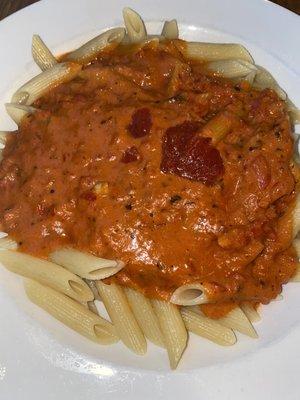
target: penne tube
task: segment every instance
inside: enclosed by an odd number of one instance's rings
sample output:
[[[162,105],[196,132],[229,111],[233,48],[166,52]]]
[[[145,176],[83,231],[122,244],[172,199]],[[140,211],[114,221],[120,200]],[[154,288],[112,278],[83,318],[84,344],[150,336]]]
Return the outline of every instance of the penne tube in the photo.
[[[16,103],[7,103],[5,104],[6,110],[9,115],[17,125],[20,125],[22,119],[28,115],[33,114],[37,109],[33,107]]]
[[[197,335],[205,338],[215,343],[223,346],[227,346],[232,345],[236,343],[236,337],[233,331],[228,328],[223,326],[216,321],[193,311],[187,307],[183,307],[181,310],[181,314],[186,327],[190,331]]]
[[[18,246],[17,242],[12,239],[8,236],[7,236],[0,239],[0,250],[16,250]]]
[[[168,353],[170,365],[172,369],[176,368],[179,362],[186,347],[188,337],[185,325],[178,307],[168,302],[157,300],[152,300],[152,305],[157,316],[159,321],[162,332],[164,336],[164,340]]]
[[[147,349],[147,344],[144,336],[131,310],[126,297],[121,287],[114,284],[107,285],[101,281],[96,281],[96,285],[100,295],[109,315],[111,320],[115,327],[118,335],[125,345],[135,353],[141,355],[145,354]]]
[[[217,320],[220,324],[231,329],[238,331],[241,333],[253,338],[257,338],[258,336],[253,326],[242,310],[238,307],[236,307],[236,308],[229,312],[226,316],[221,318]]]
[[[237,117],[225,111],[220,113],[215,116],[210,120],[204,126],[202,130],[202,136],[211,137],[213,145],[217,143],[221,140],[230,132],[237,120]]]
[[[29,97],[29,93],[25,91],[19,91],[18,95],[15,99],[14,103],[19,104],[26,104],[27,101]]]
[[[99,313],[94,301],[89,301],[88,303],[87,301],[87,306],[90,311],[98,315],[99,315]]]
[[[170,78],[168,84],[168,89],[167,91],[169,98],[174,97],[178,90],[180,79],[180,75],[182,71],[179,64],[175,64]]]
[[[193,311],[193,312],[202,316],[204,316],[203,312],[202,312],[200,307],[198,306],[200,305],[196,305],[194,306],[190,306],[186,307],[188,310]]]
[[[279,294],[278,296],[277,294],[277,297],[271,301],[282,301],[283,299],[283,295]]]
[[[5,145],[6,143],[7,135],[11,134],[9,132],[1,131],[0,132],[0,144]]]
[[[86,302],[95,299],[92,292],[84,281],[76,275],[53,263],[42,259],[37,258],[27,254],[11,250],[4,250],[0,252],[0,262],[10,271],[30,279],[33,279],[60,292],[65,294],[72,298],[81,302]]]
[[[76,62],[81,64],[85,64],[96,58],[100,51],[104,50],[108,46],[114,45],[118,45],[123,39],[125,35],[125,28],[114,28],[100,34],[66,56],[63,60]]]
[[[240,306],[240,307],[244,313],[251,323],[254,323],[260,321],[260,316],[256,309],[250,304],[246,303],[245,303]]]
[[[174,19],[170,21],[165,21],[163,27],[161,34],[164,38],[169,40],[178,39],[179,34],[178,25],[176,19]]]
[[[280,88],[280,87],[277,82],[271,74],[271,73],[264,68],[259,66],[257,66],[257,72],[254,81],[253,86],[258,89],[262,90],[268,88],[273,89],[282,100],[286,100],[287,96],[284,90]]]
[[[293,124],[300,124],[300,109],[296,107],[294,103],[289,99],[286,100],[287,106],[287,110],[289,114],[291,120]]]
[[[191,284],[183,285],[176,289],[173,293],[171,297],[170,302],[177,305],[181,305],[190,306],[200,304],[208,303],[209,301],[206,295],[204,286],[199,283],[193,283]]]
[[[130,306],[136,319],[146,338],[158,346],[165,347],[164,342],[163,336],[159,324],[159,322],[151,304],[151,301],[142,294],[135,290],[128,288],[123,288]]]
[[[294,247],[298,256],[299,259],[300,257],[300,238],[296,238],[295,240],[294,238],[293,245]]]
[[[89,287],[93,293],[95,300],[97,300],[101,301],[101,297],[100,296],[97,288],[96,285],[95,281],[93,280],[84,279],[84,280]]]
[[[88,253],[86,253],[70,248],[63,248],[52,252],[49,256],[50,260],[57,264],[61,265],[70,271],[79,276],[86,279],[93,280],[98,280],[103,279],[115,274],[119,271],[124,267],[124,262],[100,258]]]
[[[288,107],[288,112],[291,120],[293,124],[300,124],[300,109],[296,108]]]
[[[136,49],[142,48],[143,47],[147,45],[149,46],[151,43],[152,47],[152,48],[156,48],[158,46],[159,42],[164,40],[165,39],[163,36],[159,35],[147,35],[147,37],[143,42],[138,45],[136,45]],[[139,46],[140,44],[140,48]]]
[[[160,35],[147,35],[146,39],[131,46],[129,53],[134,54],[134,53],[138,53],[140,50],[146,46],[151,47],[151,49],[157,48],[160,42],[166,39]],[[131,41],[128,35],[125,35],[122,41],[122,45],[127,45],[131,43]]]
[[[298,194],[296,198],[295,209],[294,207],[293,214],[293,237],[295,238],[299,232],[300,230],[300,194]]]
[[[256,72],[257,68],[252,64],[244,60],[218,60],[216,61],[211,61],[206,64],[206,68],[210,71],[214,72],[217,75],[229,79],[246,77],[248,75],[252,72]]]
[[[44,71],[48,69],[53,67],[57,62],[56,58],[54,56],[41,38],[40,36],[35,34],[32,39],[32,55],[34,60],[41,70]]]
[[[13,94],[11,102],[29,105],[33,104],[37,99],[43,96],[47,92],[60,84],[70,81],[78,74],[82,67],[81,65],[71,62],[65,62],[56,64],[51,68],[44,71],[40,74],[36,76],[26,83]],[[24,93],[28,94],[28,98],[24,98]]]
[[[147,37],[147,33],[146,28],[144,22],[138,13],[131,9],[127,7],[126,6],[123,10],[123,18],[127,33],[127,37],[131,43],[136,43],[143,42]]]
[[[7,139],[9,135],[13,135],[17,133],[14,131],[0,131],[0,144],[4,145],[5,147]]]
[[[294,159],[297,164],[300,164],[300,157],[299,150],[300,138],[299,134],[296,134],[296,137],[294,137]],[[300,180],[300,179],[297,179],[298,183]]]
[[[237,59],[246,61],[253,64],[254,62],[252,57],[248,51],[244,46],[237,44],[225,43],[227,44],[210,43],[196,42],[187,42],[185,46],[181,48],[181,44],[179,44],[179,49],[186,57],[206,61],[213,61],[224,60]]]
[[[254,80],[256,75],[256,70],[254,71],[252,71],[244,77],[243,76],[242,80],[247,82],[251,85],[253,85]]]
[[[43,285],[33,280],[26,279],[25,282],[25,290],[28,297],[33,303],[39,306],[65,325],[91,340],[101,344],[111,344],[117,342],[118,338],[114,326],[108,321],[87,309],[84,305],[80,304],[67,296],[49,287]]]
[[[298,262],[297,268],[295,274],[291,279],[292,282],[300,282],[300,265]]]

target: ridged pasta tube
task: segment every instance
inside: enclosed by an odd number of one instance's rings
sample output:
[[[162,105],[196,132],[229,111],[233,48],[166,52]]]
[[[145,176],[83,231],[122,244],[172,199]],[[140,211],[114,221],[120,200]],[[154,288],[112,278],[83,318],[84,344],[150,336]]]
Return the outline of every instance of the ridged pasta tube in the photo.
[[[37,282],[32,280],[25,280],[25,290],[28,297],[31,301],[46,311],[59,321],[84,336],[91,340],[101,344],[112,344],[119,340],[114,327],[110,322],[92,312],[83,305],[73,300],[67,296]]]

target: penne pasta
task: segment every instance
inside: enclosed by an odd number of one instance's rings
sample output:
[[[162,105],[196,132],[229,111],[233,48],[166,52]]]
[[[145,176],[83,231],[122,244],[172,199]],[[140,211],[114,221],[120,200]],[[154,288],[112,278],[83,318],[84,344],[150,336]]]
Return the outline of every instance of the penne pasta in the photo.
[[[222,60],[212,61],[206,64],[206,68],[210,71],[214,72],[215,74],[225,78],[231,79],[236,78],[240,78],[248,76],[251,73],[256,72],[257,68],[252,64],[244,60],[240,60]]]
[[[296,107],[294,103],[293,103],[288,97],[286,101],[287,105],[287,110],[289,114],[291,121],[294,125],[299,124],[300,124],[300,109]]]
[[[238,307],[236,307],[236,308],[229,312],[225,317],[218,319],[218,322],[222,325],[231,329],[238,331],[243,334],[244,334],[253,338],[257,338],[258,336],[253,326],[242,310]]]
[[[5,145],[6,143],[7,135],[11,133],[3,131],[0,131],[0,144]]]
[[[174,19],[170,21],[165,21],[163,27],[161,34],[165,39],[172,40],[177,39],[179,35],[178,25],[176,19]]]
[[[283,295],[281,294],[279,294],[276,298],[271,301],[282,301],[283,299]]]
[[[163,336],[159,324],[159,322],[151,304],[151,301],[142,294],[132,289],[128,288],[123,288],[130,306],[136,319],[146,338],[158,346],[165,347],[164,342]]]
[[[37,109],[33,107],[25,105],[14,103],[7,103],[5,104],[6,110],[9,115],[17,125],[20,125],[22,119],[27,116],[34,113]]]
[[[48,69],[53,67],[57,62],[56,58],[54,56],[41,38],[40,36],[35,34],[32,39],[32,55],[34,60],[41,70],[44,71]]]
[[[288,112],[290,116],[290,118],[293,124],[300,124],[300,109],[296,108],[288,107]]]
[[[294,147],[294,159],[298,165],[299,163],[300,165],[300,159],[299,148],[300,140],[300,136],[297,134],[296,138],[295,136]]]
[[[81,302],[92,301],[94,297],[92,292],[83,280],[74,274],[55,264],[45,260],[37,258],[27,254],[9,250],[0,251],[0,262],[10,271],[30,279],[33,279],[60,292],[65,294],[70,297]]]
[[[256,75],[256,70],[254,71],[252,71],[244,77],[243,76],[242,80],[247,82],[251,85],[253,85],[254,80]]]
[[[146,353],[147,348],[147,344],[143,334],[131,310],[126,297],[121,287],[114,284],[108,285],[100,281],[96,281],[96,285],[100,295],[109,315],[111,320],[115,327],[118,335],[126,346],[137,354],[142,355]]]
[[[300,230],[300,194],[298,194],[296,199],[295,206],[295,207],[293,211],[293,237],[295,238],[299,232]]]
[[[232,129],[235,123],[236,123],[237,117],[225,111],[220,113],[215,116],[203,127],[202,132],[202,136],[211,137],[213,145],[217,143],[225,137]]]
[[[18,246],[17,242],[12,239],[8,236],[7,236],[0,239],[0,250],[16,250]]]
[[[9,135],[13,135],[16,133],[13,131],[0,131],[0,145],[1,143],[4,147],[6,145],[7,137],[8,139]]]
[[[208,303],[209,301],[206,295],[204,286],[198,283],[189,284],[183,285],[176,289],[173,293],[171,297],[170,302],[177,305],[181,305],[190,306],[192,305]]]
[[[88,303],[87,301],[87,306],[90,311],[98,315],[99,315],[99,313],[94,301],[89,301]]]
[[[291,281],[294,282],[300,282],[300,264],[298,263],[295,275],[292,277]]]
[[[287,96],[284,90],[280,88],[280,87],[277,82],[271,74],[271,73],[264,68],[259,66],[257,66],[257,71],[253,84],[254,87],[261,90],[268,88],[270,88],[274,90],[282,100],[286,100]]]
[[[157,48],[160,42],[161,41],[165,39],[162,36],[158,35],[148,35],[146,39],[146,40],[139,44],[135,46],[136,49],[140,49],[147,45],[149,48],[151,44],[151,48]]]
[[[207,317],[195,312],[187,307],[183,307],[181,310],[181,314],[186,327],[190,331],[197,335],[205,338],[215,343],[223,346],[227,346],[232,345],[236,343],[236,337],[233,331],[228,328],[223,326],[216,321]]]
[[[93,293],[95,300],[97,300],[101,301],[101,297],[100,296],[97,288],[96,285],[95,281],[93,280],[84,279],[84,280],[89,287]]]
[[[157,300],[152,300],[152,304],[159,321],[162,332],[164,336],[164,340],[168,353],[170,365],[172,369],[176,368],[179,362],[186,347],[188,337],[184,322],[181,316],[180,310],[177,306],[172,304],[168,302]]]
[[[111,323],[87,309],[84,305],[78,303],[67,296],[49,287],[47,287],[35,281],[27,279],[29,280],[25,280],[25,290],[28,297],[33,303],[39,306],[65,325],[91,340],[101,344],[111,344],[118,341],[118,337],[115,328]]]
[[[296,238],[295,240],[294,238],[293,245],[294,247],[298,256],[299,259],[300,257],[300,238]]]
[[[71,61],[76,62],[81,64],[85,64],[92,60],[96,58],[100,51],[101,51],[108,46],[117,45],[122,41],[125,35],[125,28],[114,28],[100,34],[69,54],[63,59],[66,61]]]
[[[254,323],[260,321],[260,316],[256,309],[251,305],[246,303],[245,303],[240,306],[240,307],[244,313],[251,323]]]
[[[127,37],[131,43],[137,43],[145,41],[147,38],[147,33],[145,25],[142,19],[138,13],[131,9],[127,7],[126,6],[123,10],[123,18],[127,33]]]
[[[179,85],[180,80],[179,78],[182,71],[181,67],[180,69],[180,64],[176,64],[173,69],[171,76],[168,83],[168,92],[167,90],[168,95],[170,98],[174,96],[177,93]]]
[[[200,60],[209,61],[228,60],[233,59],[243,60],[253,64],[254,62],[252,57],[248,51],[244,46],[237,44],[226,43],[224,44],[212,43],[190,42],[186,42],[186,44],[182,49],[179,43],[179,50],[187,57],[196,59]]]
[[[82,252],[75,249],[67,248],[63,248],[52,252],[49,256],[50,260],[57,264],[61,265],[66,268],[70,271],[83,278],[91,280],[98,280],[103,279],[115,274],[119,271],[124,267],[124,263],[120,261],[110,260],[97,257],[91,254]]]
[[[51,68],[44,71],[40,74],[36,76],[26,83],[19,89],[15,92],[12,98],[11,102],[29,105],[33,104],[37,99],[41,97],[50,90],[60,84],[67,82],[71,80],[78,74],[82,67],[81,65],[71,62],[67,62],[63,63],[59,63],[55,65]],[[24,98],[24,93],[28,94],[27,98]]]
[[[26,104],[27,101],[29,97],[29,93],[25,91],[21,91],[21,89],[15,99],[14,103],[19,104]]]

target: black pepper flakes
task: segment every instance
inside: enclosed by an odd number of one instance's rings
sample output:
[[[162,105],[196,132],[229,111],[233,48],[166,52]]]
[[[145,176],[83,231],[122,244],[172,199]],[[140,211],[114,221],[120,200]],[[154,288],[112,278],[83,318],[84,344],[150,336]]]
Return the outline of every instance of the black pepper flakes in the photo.
[[[171,204],[173,204],[181,200],[183,198],[179,195],[178,194],[171,196],[170,201]]]
[[[159,270],[162,271],[166,268],[164,266],[160,261],[159,263],[158,261],[156,265]]]
[[[276,138],[280,138],[281,136],[281,132],[278,130],[277,129],[274,133],[274,134]]]

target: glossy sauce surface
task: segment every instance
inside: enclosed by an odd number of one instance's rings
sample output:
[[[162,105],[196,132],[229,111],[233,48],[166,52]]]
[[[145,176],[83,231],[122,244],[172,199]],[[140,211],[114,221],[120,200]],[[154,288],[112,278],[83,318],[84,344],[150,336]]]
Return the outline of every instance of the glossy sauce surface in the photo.
[[[44,257],[60,246],[72,246],[102,257],[121,259],[126,263],[125,268],[111,279],[142,291],[146,296],[168,299],[173,290],[183,284],[196,281],[204,284],[213,302],[223,303],[225,312],[234,304],[244,301],[267,303],[280,293],[282,284],[288,281],[295,272],[296,262],[295,252],[291,246],[292,214],[295,198],[295,181],[290,165],[293,148],[290,125],[284,102],[271,90],[257,91],[244,84],[237,84],[206,74],[203,65],[183,59],[173,42],[158,46],[150,45],[142,49],[124,48],[102,56],[85,68],[73,81],[56,88],[35,104],[39,111],[23,120],[18,132],[8,140],[0,170],[0,210],[3,229],[19,241],[19,250]],[[206,123],[219,114],[224,112],[234,116],[235,122],[227,135],[215,144],[203,134]],[[215,317],[222,314],[221,305],[206,307],[205,312]]]

